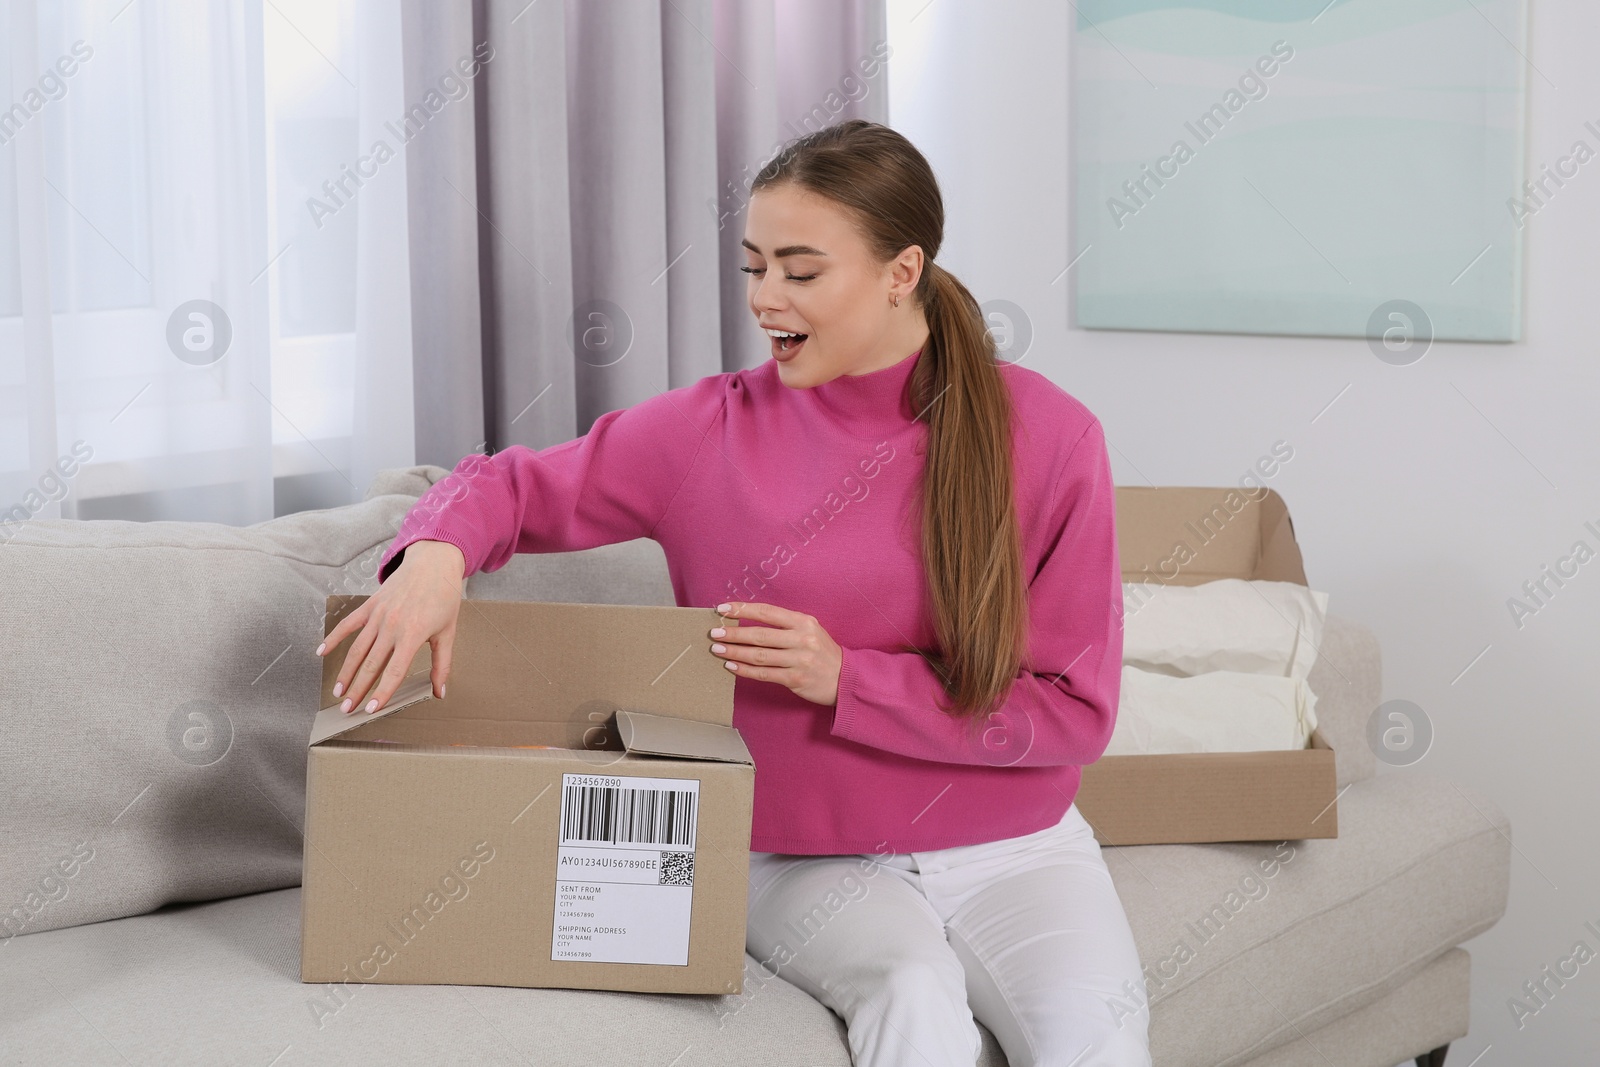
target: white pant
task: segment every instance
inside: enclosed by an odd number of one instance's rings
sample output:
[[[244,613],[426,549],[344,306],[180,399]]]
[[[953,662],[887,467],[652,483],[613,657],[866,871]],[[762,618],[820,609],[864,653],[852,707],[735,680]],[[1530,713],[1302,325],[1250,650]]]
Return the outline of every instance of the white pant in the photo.
[[[972,1067],[982,1048],[975,1018],[991,1030],[1014,1067],[1150,1067],[1146,986],[1131,930],[1093,832],[1073,804],[1058,825],[1027,835],[991,842],[909,854],[801,855],[751,852],[747,950],[770,971],[803,989],[844,1019],[855,1067]]]

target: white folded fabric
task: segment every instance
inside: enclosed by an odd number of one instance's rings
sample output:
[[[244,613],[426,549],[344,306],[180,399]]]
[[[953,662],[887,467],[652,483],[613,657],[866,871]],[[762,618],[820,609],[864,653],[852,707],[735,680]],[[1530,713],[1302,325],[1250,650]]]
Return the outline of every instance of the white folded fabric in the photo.
[[[1124,662],[1159,673],[1189,676],[1220,670],[1306,679],[1315,660],[1324,629],[1328,594],[1291,582],[1221,579],[1190,586],[1138,582],[1124,583]]]
[[[1192,586],[1124,582],[1124,636],[1122,690],[1117,722],[1106,755],[1145,753],[1259,751],[1305,748],[1316,725],[1315,696],[1306,683],[1324,634],[1328,594],[1295,583],[1222,578]]]
[[[1116,725],[1105,755],[1193,752],[1232,752],[1304,749],[1316,724],[1314,694],[1301,679],[1228,671],[1212,671],[1190,677],[1175,677],[1123,665],[1121,691]]]

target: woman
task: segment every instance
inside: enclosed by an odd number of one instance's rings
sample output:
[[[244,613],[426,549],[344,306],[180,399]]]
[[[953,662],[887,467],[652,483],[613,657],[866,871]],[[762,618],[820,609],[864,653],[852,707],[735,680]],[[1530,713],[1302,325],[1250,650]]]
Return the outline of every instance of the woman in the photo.
[[[1012,1066],[1134,1067],[1149,1064],[1144,983],[1130,928],[1090,828],[1072,803],[1083,765],[1100,757],[1112,734],[1121,675],[1121,590],[1110,471],[1101,424],[1082,404],[1038,373],[998,359],[972,296],[933,261],[943,238],[942,196],[926,159],[893,129],[854,119],[792,141],[753,181],[744,241],[749,309],[771,338],[771,360],[756,368],[715,375],[600,417],[583,437],[536,452],[521,446],[466,459],[417,503],[379,565],[380,590],[334,629],[318,655],[360,628],[337,678],[345,712],[386,704],[423,642],[431,644],[436,695],[444,696],[464,577],[499,568],[516,552],[570,551],[649,536],[663,545],[679,605],[711,605],[740,624],[710,629],[711,652],[736,673],[734,721],[756,760],[747,947],[756,959],[842,1016],[857,1065],[973,1064],[981,1048],[975,1018],[995,1033]]]

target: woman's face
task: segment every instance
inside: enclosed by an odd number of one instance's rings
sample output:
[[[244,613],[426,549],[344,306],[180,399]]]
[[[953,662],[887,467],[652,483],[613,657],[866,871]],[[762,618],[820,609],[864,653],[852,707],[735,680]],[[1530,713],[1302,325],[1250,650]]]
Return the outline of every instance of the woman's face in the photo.
[[[787,184],[759,189],[751,198],[743,243],[749,307],[760,326],[805,335],[799,343],[767,338],[782,381],[792,387],[810,387],[846,373],[862,373],[895,363],[916,349],[905,336],[913,314],[909,295],[921,266],[921,250],[914,245],[889,264],[876,263],[841,207],[828,199]],[[892,307],[891,292],[901,296],[901,307]]]

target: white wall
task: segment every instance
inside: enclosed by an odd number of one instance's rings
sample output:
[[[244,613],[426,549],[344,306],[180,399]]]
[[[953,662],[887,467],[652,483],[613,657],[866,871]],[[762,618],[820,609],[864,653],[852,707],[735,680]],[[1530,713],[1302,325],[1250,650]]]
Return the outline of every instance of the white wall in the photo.
[[[1010,299],[1030,314],[1036,338],[1025,360],[1087,404],[1106,426],[1117,484],[1232,485],[1280,439],[1292,444],[1295,455],[1269,482],[1289,503],[1312,587],[1330,592],[1330,611],[1360,620],[1376,633],[1384,652],[1384,697],[1416,701],[1434,723],[1434,745],[1420,764],[1381,772],[1434,775],[1490,800],[1510,816],[1514,842],[1509,909],[1496,927],[1465,945],[1474,959],[1470,1034],[1451,1049],[1452,1064],[1592,1063],[1600,994],[1600,961],[1589,963],[1519,1030],[1507,1001],[1582,940],[1600,954],[1586,921],[1600,922],[1600,835],[1595,834],[1600,777],[1595,675],[1588,665],[1600,625],[1600,559],[1586,565],[1518,630],[1506,602],[1581,539],[1600,551],[1597,472],[1600,359],[1589,317],[1600,302],[1600,159],[1590,163],[1528,222],[1524,341],[1509,345],[1437,343],[1418,364],[1398,368],[1378,361],[1363,340],[1089,331],[1069,327],[1069,206],[1068,67],[1071,6],[1055,0],[891,0],[890,122],[926,152],[940,179],[947,210],[946,244],[937,259],[965,280],[979,300]],[[1580,0],[1535,3],[1529,49],[1529,171],[1564,155],[1590,119],[1600,124],[1600,23]]]

